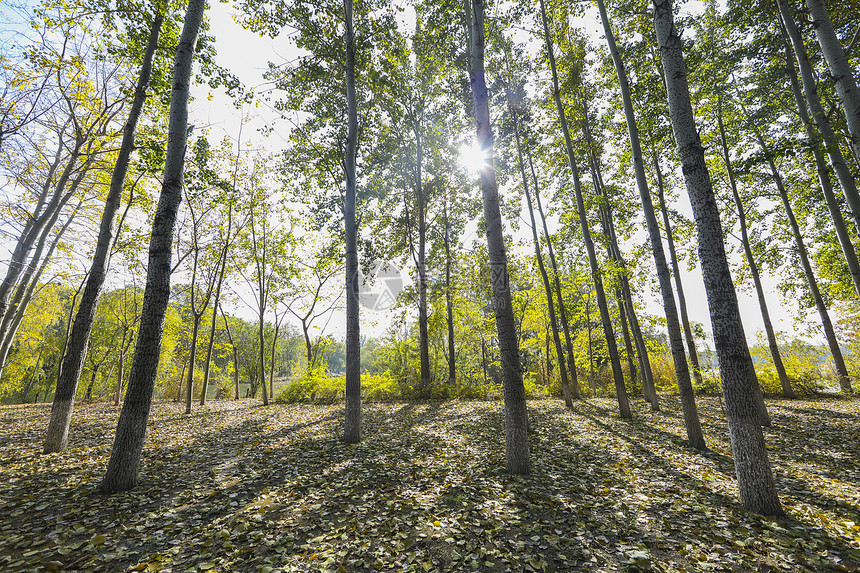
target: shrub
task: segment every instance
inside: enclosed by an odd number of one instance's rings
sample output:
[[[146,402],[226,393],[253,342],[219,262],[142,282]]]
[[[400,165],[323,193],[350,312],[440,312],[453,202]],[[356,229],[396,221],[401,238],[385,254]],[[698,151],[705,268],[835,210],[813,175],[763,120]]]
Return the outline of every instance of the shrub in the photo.
[[[318,403],[334,403],[344,399],[345,385],[344,377],[326,373],[323,367],[318,367],[303,374],[280,388],[276,394],[275,401],[289,403],[299,403],[303,402]]]
[[[323,367],[318,367],[282,386],[276,393],[275,401],[286,403],[311,403],[330,404],[345,400],[345,376],[326,373]],[[368,401],[377,401],[394,400],[403,397],[400,386],[397,381],[386,372],[381,374],[361,374],[362,399]]]
[[[830,370],[827,352],[802,340],[796,338],[787,343],[783,340],[779,340],[780,351],[782,360],[792,387],[797,395],[812,395],[824,389],[826,383],[835,384],[833,374]],[[756,373],[764,395],[782,395],[782,388],[769,349],[762,343],[751,349],[756,367]]]

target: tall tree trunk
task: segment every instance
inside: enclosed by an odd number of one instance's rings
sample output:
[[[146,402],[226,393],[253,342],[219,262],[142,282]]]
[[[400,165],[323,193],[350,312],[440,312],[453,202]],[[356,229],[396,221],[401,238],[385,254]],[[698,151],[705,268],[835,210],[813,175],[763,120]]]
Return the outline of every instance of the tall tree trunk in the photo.
[[[806,135],[810,142],[810,146],[815,164],[819,182],[830,215],[857,294],[860,298],[860,266],[854,246],[845,224],[841,209],[834,192],[831,177],[831,170],[821,152],[822,146],[821,137],[813,124],[806,106],[792,55],[790,42],[783,36],[786,54],[786,72],[789,78],[799,115],[803,124]]]
[[[26,404],[28,394],[34,383],[44,351],[45,345],[45,341],[43,340],[40,346],[40,350],[32,372],[28,378],[27,382],[22,391],[20,400],[22,404]]]
[[[114,222],[120,206],[126,176],[134,143],[136,128],[144,105],[152,71],[152,63],[157,46],[163,19],[163,13],[159,9],[155,14],[137,83],[131,109],[125,125],[120,148],[112,175],[110,186],[102,216],[92,264],[81,298],[58,380],[44,446],[44,453],[60,452],[66,449],[75,395],[82,367],[86,358],[88,344],[101,292],[107,272],[114,233]]]
[[[481,355],[482,371],[483,383],[486,384],[488,383],[487,367],[486,342],[482,335],[481,342]]]
[[[186,359],[183,363],[181,373],[179,379],[178,388],[177,393],[175,397],[174,402],[180,402],[182,399],[182,393],[184,381],[185,380],[184,376],[187,366],[188,361],[186,357]]]
[[[358,116],[355,81],[355,42],[353,24],[353,0],[344,0],[346,55],[345,67],[347,104],[347,136],[344,160],[345,184],[344,207],[345,231],[346,317],[346,367],[344,441],[348,443],[358,443],[361,439],[361,391],[360,368],[360,340],[356,206],[356,165],[358,130]]]
[[[781,357],[768,309],[758,267],[755,261],[751,247],[748,232],[744,207],[738,191],[731,161],[722,116],[722,107],[720,101],[717,118],[721,141],[722,149],[731,191],[737,209],[741,235],[741,241],[755,287],[768,341],[769,349],[777,371],[784,398],[794,398],[795,394],[792,388]]]
[[[818,42],[821,48],[847,119],[847,124],[850,135],[850,141],[856,161],[860,162],[860,92],[853,74],[855,73],[850,64],[847,55],[840,42],[835,32],[826,6],[823,0],[806,0]]]
[[[212,319],[209,331],[209,338],[207,343],[203,381],[203,392],[201,396],[201,406],[205,401],[205,395],[208,388],[211,372],[211,368],[212,356],[216,332],[217,317],[220,300],[221,291],[226,268],[226,261],[228,253],[228,244],[225,244],[221,254],[222,261],[215,293],[213,303]],[[232,221],[232,216],[228,214],[228,237],[230,228]]]
[[[151,234],[147,278],[138,337],[128,387],[119,420],[110,460],[99,490],[103,493],[112,493],[129,490],[137,484],[140,456],[142,451],[160,355],[164,320],[170,293],[170,279],[173,232],[178,208],[181,199],[183,165],[187,138],[188,99],[195,44],[205,8],[205,0],[189,0],[186,14],[175,57],[168,129],[168,140],[162,188]]]
[[[419,288],[418,307],[419,315],[418,319],[419,332],[420,382],[419,394],[424,397],[429,396],[431,379],[429,347],[427,292],[427,281],[425,261],[426,245],[426,200],[422,177],[423,148],[420,134],[417,124],[413,127],[416,144],[416,162],[415,181],[418,209],[418,248],[416,264],[418,276]]]
[[[726,412],[741,501],[745,509],[766,515],[781,515],[783,511],[776,490],[760,423],[760,416],[755,397],[756,378],[741,319],[736,295],[724,247],[722,227],[710,177],[705,161],[704,152],[694,119],[682,50],[682,41],[675,26],[671,0],[654,0],[654,24],[665,77],[671,122],[696,223],[700,259],[720,366]]]
[[[259,337],[259,356],[258,354],[260,373],[259,378],[262,389],[262,393],[263,405],[266,406],[269,404],[269,400],[266,383],[265,356],[264,317],[263,313],[261,311],[259,318],[258,339]]]
[[[50,200],[47,200],[57,170],[62,162],[62,151],[66,149],[63,139],[65,127],[60,133],[60,139],[54,161],[50,167],[37,206],[32,214],[29,214],[21,234],[15,245],[6,269],[6,274],[0,284],[0,324],[4,323],[6,315],[9,310],[9,299],[12,295],[20,277],[26,267],[31,252],[36,242],[48,232],[58,216],[60,211],[71,195],[64,192],[82,152],[83,142],[78,138],[55,185]],[[0,338],[5,337],[5,332],[0,332]]]
[[[589,150],[589,165],[595,190],[602,200],[599,210],[600,220],[603,227],[609,259],[615,263],[620,271],[618,278],[622,298],[618,308],[621,315],[626,315],[629,319],[637,350],[642,373],[643,391],[644,398],[651,404],[652,410],[659,411],[659,398],[657,394],[646,344],[637,318],[627,275],[627,265],[621,252],[615,231],[610,201],[606,194],[599,163],[594,150],[594,144],[591,134],[587,110],[583,98],[583,131]]]
[[[813,119],[823,139],[824,146],[842,188],[846,201],[854,219],[856,230],[860,233],[860,195],[854,177],[845,160],[836,135],[828,118],[822,107],[811,67],[801,34],[796,25],[786,0],[776,0],[784,29],[789,38],[795,54],[806,100]]]
[[[62,198],[54,205],[53,210],[46,214],[46,218],[38,223],[31,231],[39,230],[34,239],[35,243],[30,243],[24,258],[19,261],[14,260],[18,249],[14,253],[7,270],[11,274],[13,265],[17,270],[15,274],[15,282],[12,286],[14,294],[10,303],[8,294],[5,299],[0,299],[0,351],[0,374],[20,323],[23,318],[27,304],[22,304],[22,300],[26,299],[28,304],[36,285],[34,275],[40,276],[43,266],[38,264],[45,245],[64,207],[75,193],[91,167],[96,155],[92,154],[82,164]],[[51,254],[73,218],[73,213],[58,233],[48,250]],[[64,189],[68,182],[67,178],[62,184]],[[29,251],[35,246],[32,256]],[[46,258],[42,263],[48,263]],[[80,202],[75,210],[80,207]],[[0,289],[5,287],[0,284]]]
[[[603,0],[598,0],[598,5],[607,42],[615,68],[622,96],[626,122],[630,139],[634,171],[639,191],[658,277],[664,309],[667,320],[667,329],[684,417],[686,431],[689,445],[697,450],[706,448],[699,419],[689,370],[684,350],[676,304],[659,228],[644,167],[644,159],[625,66],[618,50]],[[689,329],[681,284],[676,274],[676,280],[687,332]],[[699,368],[691,332],[687,337],[695,368]],[[671,238],[671,230],[667,224],[667,233],[669,237],[670,253],[677,269],[677,262],[674,258],[674,245]],[[662,180],[658,177],[660,195],[662,203]]]
[[[187,382],[186,386],[185,405],[185,413],[190,414],[192,410],[193,393],[194,383],[194,375],[196,363],[196,352],[200,321],[201,316],[194,314],[193,319],[191,341],[189,353],[189,362]],[[205,394],[205,387],[201,390]]]
[[[549,26],[544,1],[540,0],[541,15],[544,31],[546,47],[553,80],[553,95],[555,100],[560,125],[564,136],[569,163],[572,171],[579,220],[593,278],[609,356],[612,367],[619,413],[622,418],[632,418],[619,357],[616,340],[612,325],[600,270],[588,223],[578,169],[564,109],[560,98],[559,83]]]
[[[615,289],[615,294],[616,304],[619,311],[619,319],[621,327],[622,335],[625,347],[625,352],[627,360],[631,383],[635,384],[638,378],[636,363],[639,360],[637,355],[634,351],[625,310],[623,296],[619,289]]]
[[[226,315],[220,305],[219,303],[215,308],[221,311],[225,326],[225,330],[227,334],[233,351],[234,383],[234,400],[239,400],[239,369],[238,350],[232,335]]]
[[[274,400],[274,381],[275,363],[277,343],[281,323],[276,310],[275,329],[273,336],[270,358],[269,381],[269,396]]]
[[[60,229],[52,241],[48,251],[42,259],[37,269],[29,268],[20,282],[4,320],[4,325],[0,330],[5,335],[0,343],[0,375],[1,375],[19,327],[25,315],[28,307],[39,284],[40,279],[52,258],[54,252],[66,230],[74,219],[74,215],[71,215]],[[41,249],[37,249],[31,261],[32,266],[41,258]],[[65,352],[65,339],[64,341],[63,352]],[[71,319],[71,310],[69,318]]]
[[[841,390],[846,393],[852,393],[851,381],[833,327],[826,304],[820,292],[804,242],[802,233],[794,215],[789,196],[782,177],[776,166],[772,155],[761,133],[756,129],[756,137],[764,152],[774,181],[779,192],[792,233],[804,273],[817,310],[819,314],[823,329],[834,361]]]
[[[686,340],[689,358],[693,375],[700,386],[704,383],[694,337],[688,316],[686,299],[681,278],[680,267],[677,256],[669,214],[665,199],[663,180],[658,157],[654,153],[653,160],[656,174],[658,197],[663,220],[672,269],[676,287],[681,322]],[[691,388],[689,396],[693,396]]]
[[[120,349],[117,378],[116,391],[114,401],[114,405],[118,406],[121,398],[123,383],[124,368],[125,352],[121,345]]]
[[[92,392],[97,375],[102,363],[94,365],[89,383],[86,390],[84,400],[89,401],[92,397]]]
[[[573,405],[565,357],[561,342],[556,316],[552,287],[545,266],[541,250],[534,211],[522,154],[520,137],[518,129],[516,112],[511,108],[514,123],[513,127],[517,150],[518,161],[530,219],[536,259],[544,287],[547,303],[549,325],[551,329],[560,371],[561,384],[566,407],[571,409]],[[549,364],[549,352],[548,352],[547,360]]]
[[[493,301],[503,375],[506,449],[506,468],[510,474],[526,474],[530,472],[527,407],[519,357],[517,334],[513,311],[497,183],[494,164],[494,143],[489,114],[489,100],[484,67],[485,34],[484,21],[484,0],[467,0],[469,7],[467,18],[469,34],[469,75],[479,148],[488,160],[481,170],[480,175]]]
[[[447,328],[448,360],[449,373],[448,378],[448,385],[452,388],[456,386],[456,362],[455,349],[454,328],[452,278],[451,233],[448,213],[447,192],[443,200],[443,211],[445,227],[444,238],[445,255],[446,255],[445,281]]]
[[[572,399],[580,400],[580,392],[577,374],[572,340],[560,279],[560,274],[555,258],[554,251],[541,201],[538,180],[530,151],[528,155],[530,170],[534,186],[536,203],[541,220],[545,239],[547,243],[549,258],[553,275],[556,297],[559,308],[559,315],[565,337],[566,348],[568,360],[568,371],[571,381],[571,389]]]

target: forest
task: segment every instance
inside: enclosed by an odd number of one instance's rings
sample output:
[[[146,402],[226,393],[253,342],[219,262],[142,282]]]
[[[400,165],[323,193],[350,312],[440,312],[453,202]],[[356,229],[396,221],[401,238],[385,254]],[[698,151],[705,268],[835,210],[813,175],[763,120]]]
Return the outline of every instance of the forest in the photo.
[[[9,0],[0,11],[0,184],[2,188],[0,324],[0,569],[12,571],[566,571],[860,571],[860,401],[860,261],[860,92],[857,87],[860,5],[853,0],[525,0],[222,0]],[[249,37],[269,39],[278,49],[262,55],[215,24],[227,17]],[[265,67],[255,85],[226,58]],[[205,102],[217,102],[228,122],[204,117]]]

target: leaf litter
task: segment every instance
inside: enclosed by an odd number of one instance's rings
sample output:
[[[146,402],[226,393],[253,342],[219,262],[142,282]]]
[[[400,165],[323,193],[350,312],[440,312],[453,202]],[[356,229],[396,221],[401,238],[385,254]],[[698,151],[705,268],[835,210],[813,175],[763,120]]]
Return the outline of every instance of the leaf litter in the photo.
[[[860,400],[841,398],[769,401],[774,427],[764,430],[786,518],[768,518],[746,512],[739,504],[725,421],[717,398],[698,399],[709,451],[702,453],[686,448],[678,400],[664,397],[664,412],[652,412],[639,401],[633,422],[619,420],[608,398],[578,402],[570,412],[557,400],[530,401],[532,474],[524,477],[504,473],[503,418],[501,402],[380,403],[363,405],[363,442],[351,446],[340,441],[343,411],[341,406],[279,405],[263,408],[249,401],[211,403],[188,416],[173,402],[154,403],[136,489],[109,497],[95,493],[109,456],[119,409],[107,403],[78,404],[66,453],[43,455],[40,447],[51,408],[46,405],[0,406],[0,571],[244,571],[266,573],[297,571],[512,571],[537,572],[568,571],[860,571]]]

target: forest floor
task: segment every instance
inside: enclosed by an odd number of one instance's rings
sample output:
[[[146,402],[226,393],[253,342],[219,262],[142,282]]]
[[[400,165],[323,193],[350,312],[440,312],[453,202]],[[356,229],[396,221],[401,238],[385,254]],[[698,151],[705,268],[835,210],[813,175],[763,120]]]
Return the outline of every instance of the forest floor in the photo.
[[[634,422],[619,420],[612,400],[590,398],[568,411],[555,399],[530,401],[532,474],[521,478],[504,473],[502,402],[365,403],[363,413],[364,440],[356,446],[341,442],[342,406],[262,406],[248,401],[212,403],[188,416],[174,403],[154,404],[137,488],[127,493],[103,497],[95,492],[110,453],[119,408],[103,403],[77,404],[67,452],[42,456],[42,440],[50,409],[48,404],[0,407],[0,571],[318,571],[858,571],[860,565],[860,399],[768,400],[774,424],[766,438],[786,518],[767,518],[744,511],[740,505],[719,398],[698,399],[709,451],[701,454],[686,447],[678,400],[664,395],[662,412],[650,412],[640,400],[634,404]]]

